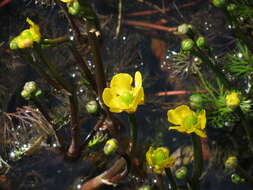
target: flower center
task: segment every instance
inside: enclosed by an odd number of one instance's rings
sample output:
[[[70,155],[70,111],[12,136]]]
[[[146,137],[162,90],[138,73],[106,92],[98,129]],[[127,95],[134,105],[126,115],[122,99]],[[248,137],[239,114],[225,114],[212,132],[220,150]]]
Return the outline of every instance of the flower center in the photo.
[[[127,105],[129,105],[133,102],[134,98],[134,97],[131,92],[125,92],[121,94],[120,98],[123,103]]]
[[[156,150],[153,155],[153,159],[156,164],[158,164],[167,159],[168,157],[168,155],[166,154],[167,153],[161,150],[158,151]]]
[[[187,128],[192,128],[196,123],[197,125],[197,117],[194,115],[190,115],[186,117],[183,121],[183,125]]]

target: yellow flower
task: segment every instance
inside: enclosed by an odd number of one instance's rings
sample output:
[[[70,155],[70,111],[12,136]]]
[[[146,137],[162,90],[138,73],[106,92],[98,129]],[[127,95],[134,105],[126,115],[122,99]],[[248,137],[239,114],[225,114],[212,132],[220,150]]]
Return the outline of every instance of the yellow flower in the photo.
[[[61,2],[66,3],[70,3],[76,0],[60,0]]]
[[[12,49],[25,48],[32,47],[34,41],[35,42],[39,42],[41,38],[40,30],[39,26],[34,23],[33,21],[28,18],[25,21],[29,23],[30,27],[31,28],[23,30],[17,37],[15,37],[10,43],[10,48]]]
[[[133,88],[132,85],[133,80],[131,76],[129,74],[125,73],[120,73],[114,76],[111,81],[110,86],[110,88],[105,88],[102,95],[103,100],[105,104],[109,107],[111,112],[119,113],[123,111],[125,111],[129,113],[131,113],[135,112],[139,104],[143,104],[144,102],[144,91],[142,85],[142,76],[140,72],[136,72],[135,75],[135,79],[134,77],[135,83]]]
[[[156,149],[155,149],[151,146],[147,152],[146,153],[146,159],[149,166],[151,166],[154,172],[159,174],[163,173],[165,168],[169,168],[173,166],[175,160],[171,157],[169,156],[170,154],[169,149],[165,147],[160,147]]]
[[[169,129],[175,129],[180,132],[189,134],[191,133],[195,133],[199,136],[204,138],[207,137],[207,136],[204,130],[206,125],[206,115],[205,110],[202,110],[198,113],[196,113],[189,108],[189,107],[185,105],[181,105],[174,109],[169,110],[167,114],[168,116],[168,121],[171,123],[177,125],[175,126],[170,126]]]
[[[226,105],[230,107],[236,107],[240,104],[240,100],[239,95],[237,92],[232,92],[226,96]]]

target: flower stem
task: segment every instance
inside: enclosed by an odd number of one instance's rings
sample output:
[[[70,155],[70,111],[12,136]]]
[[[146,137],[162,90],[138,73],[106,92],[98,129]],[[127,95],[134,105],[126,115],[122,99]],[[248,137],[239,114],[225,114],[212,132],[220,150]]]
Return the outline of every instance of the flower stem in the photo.
[[[202,173],[203,167],[203,160],[202,149],[201,144],[200,137],[195,134],[192,134],[192,142],[194,154],[193,170],[192,174],[191,183],[192,190],[198,190],[199,188],[199,179]]]
[[[249,148],[252,154],[253,154],[253,135],[251,127],[250,128],[249,123],[247,119],[240,108],[237,111],[238,114],[241,120],[243,126],[246,133],[247,138],[249,143]]]
[[[210,60],[210,58],[203,52],[198,48],[196,50],[192,50],[192,53],[198,57],[205,62],[205,63],[214,73],[218,79],[220,79],[226,88],[230,89],[231,87],[230,83],[223,73],[221,71],[217,66],[213,64],[212,60]]]
[[[35,45],[34,48],[35,51],[40,58],[43,64],[45,64],[48,68],[50,72],[50,73],[53,77],[54,78],[55,78],[62,87],[70,93],[72,93],[73,89],[72,90],[71,85],[60,76],[59,73],[54,66],[49,60],[43,53],[40,46],[39,45]]]
[[[136,118],[134,113],[130,114],[128,114],[128,117],[130,125],[130,135],[132,142],[131,154],[132,153],[134,153],[136,149],[137,140],[138,136],[137,129]]]
[[[237,166],[236,169],[236,173],[237,173],[242,177],[243,177],[248,184],[249,186],[253,187],[253,177],[248,173],[250,172],[248,172],[244,169],[239,166]]]
[[[170,168],[165,168],[165,172],[170,182],[171,188],[173,190],[177,190],[177,183],[174,176],[173,176]]]

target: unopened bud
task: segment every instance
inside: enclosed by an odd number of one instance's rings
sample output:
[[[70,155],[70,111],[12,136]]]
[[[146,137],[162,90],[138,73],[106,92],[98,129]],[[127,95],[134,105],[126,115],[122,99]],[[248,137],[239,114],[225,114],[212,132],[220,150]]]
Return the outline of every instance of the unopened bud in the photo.
[[[177,170],[176,169],[175,175],[177,179],[185,179],[187,175],[188,171],[187,167],[183,166],[185,167],[182,167]]]
[[[196,110],[201,109],[203,108],[204,104],[204,100],[202,95],[200,94],[195,94],[191,95],[189,99],[189,103],[191,108]]]
[[[193,46],[194,48],[194,41],[191,39],[186,39],[182,41],[181,44],[181,49],[185,51],[189,51],[192,50]]]
[[[227,7],[227,11],[232,12],[236,10],[237,9],[237,5],[233,3],[229,4]]]
[[[36,88],[36,83],[33,81],[29,81],[31,82],[26,82],[24,86],[24,90],[29,91],[27,92],[32,93],[36,91],[37,87]]]
[[[139,187],[138,190],[151,190],[151,186],[149,185],[146,185]]]
[[[220,8],[224,6],[226,2],[226,0],[212,0],[212,4],[216,7]]]
[[[93,114],[97,112],[98,108],[98,103],[94,100],[90,101],[86,104],[86,111],[89,113]]]
[[[182,34],[186,34],[192,29],[192,25],[186,24],[181,24],[183,25],[179,25],[177,28],[178,33]]]
[[[245,179],[240,177],[239,175],[234,173],[234,174],[231,175],[231,181],[236,184],[242,183],[246,180]]]
[[[198,39],[196,41],[196,43],[199,48],[203,48],[206,47],[206,41],[204,37],[202,36],[198,37]]]
[[[76,0],[67,4],[69,14],[74,15],[78,15],[80,11],[80,5],[78,1]]]
[[[103,150],[105,151],[103,152],[107,155],[111,154],[115,152],[116,152],[116,151],[118,148],[118,141],[116,139],[112,138],[113,139],[109,139],[106,143]]]
[[[29,100],[31,96],[30,92],[26,90],[22,90],[21,95],[24,99]]]
[[[238,163],[237,157],[233,156],[230,156],[225,162],[225,168],[228,169],[235,169],[237,167]]]

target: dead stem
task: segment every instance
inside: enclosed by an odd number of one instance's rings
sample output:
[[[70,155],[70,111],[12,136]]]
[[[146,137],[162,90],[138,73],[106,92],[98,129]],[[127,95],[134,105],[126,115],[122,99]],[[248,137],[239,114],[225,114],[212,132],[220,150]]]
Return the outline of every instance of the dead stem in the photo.
[[[131,25],[141,27],[154,29],[168,32],[175,32],[177,31],[177,27],[168,27],[160,25],[159,25],[148,23],[138,21],[130,20],[123,20],[122,23],[126,25]]]
[[[127,14],[127,16],[143,16],[155,14],[160,13],[160,10],[149,10],[145,11],[140,11]],[[203,1],[207,1],[205,0],[196,0],[198,1],[186,3],[181,5],[181,6],[178,7],[180,8],[184,8],[197,5],[199,3]],[[163,9],[164,12],[169,12],[173,10],[174,9],[168,8]]]

